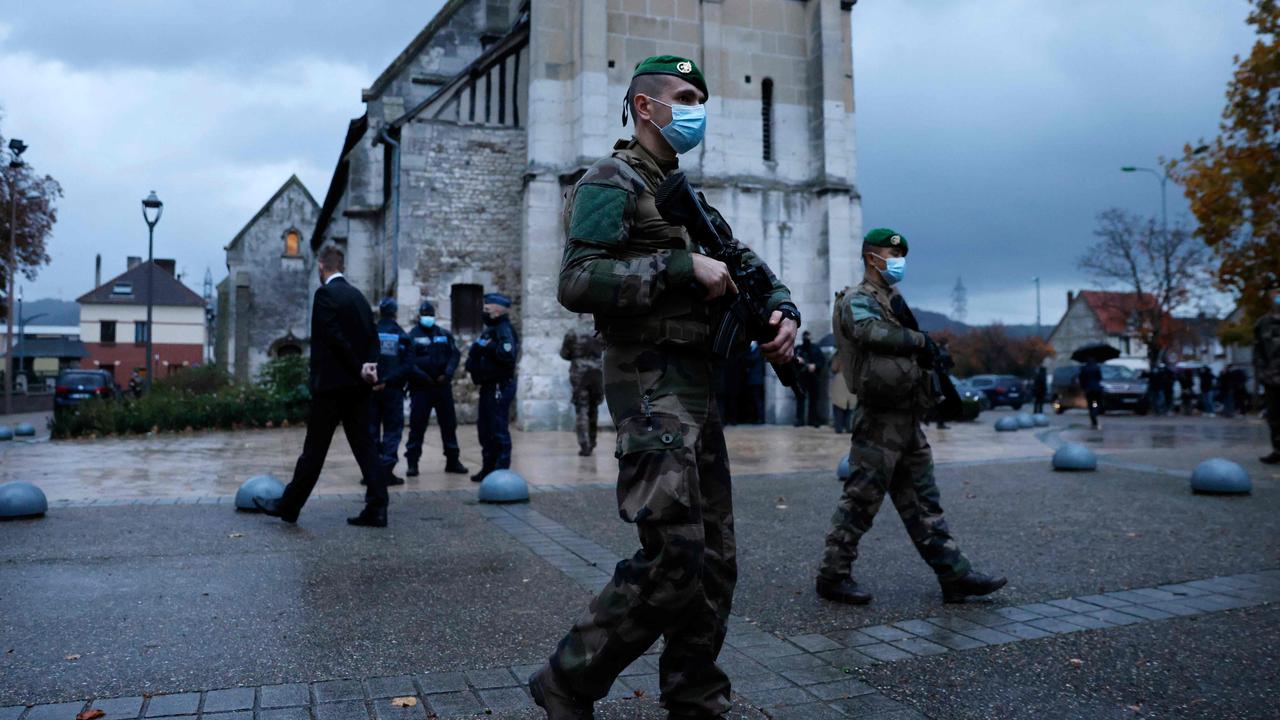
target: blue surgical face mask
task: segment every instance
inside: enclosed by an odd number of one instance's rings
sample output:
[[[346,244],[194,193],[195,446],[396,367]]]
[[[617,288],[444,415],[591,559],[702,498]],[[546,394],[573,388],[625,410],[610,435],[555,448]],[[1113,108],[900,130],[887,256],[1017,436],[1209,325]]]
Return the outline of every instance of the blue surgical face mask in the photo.
[[[1276,307],[1280,308],[1280,294],[1278,294],[1274,297],[1273,302]]]
[[[435,316],[420,316],[419,321],[421,326],[425,328],[430,328],[434,326],[435,322]]]
[[[903,280],[905,275],[906,259],[901,257],[897,258],[889,257],[891,258],[884,258],[886,266],[880,273],[887,283],[892,286],[897,284]]]
[[[683,154],[691,150],[703,141],[707,122],[705,105],[671,105],[655,98],[649,99],[672,109],[672,121],[665,127],[658,128],[661,134],[676,153]],[[659,127],[651,120],[654,127]]]

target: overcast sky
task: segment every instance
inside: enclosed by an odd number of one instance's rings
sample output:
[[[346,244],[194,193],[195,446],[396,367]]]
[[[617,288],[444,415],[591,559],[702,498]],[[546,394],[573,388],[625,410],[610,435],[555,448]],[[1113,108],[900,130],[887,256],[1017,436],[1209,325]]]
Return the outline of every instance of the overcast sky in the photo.
[[[905,290],[916,306],[946,312],[957,276],[969,287],[969,321],[1034,322],[1034,274],[1043,280],[1043,318],[1051,325],[1065,308],[1065,289],[1092,286],[1076,267],[1099,211],[1114,204],[1141,213],[1159,213],[1159,185],[1152,176],[1119,173],[1120,165],[1147,165],[1216,130],[1233,56],[1251,45],[1245,0],[1043,0],[863,0],[853,9],[859,176],[867,227],[892,225],[913,242]],[[139,200],[154,188],[167,207],[157,230],[157,257],[174,257],[197,292],[208,267],[217,282],[226,273],[222,247],[290,174],[296,173],[321,201],[349,118],[362,113],[359,94],[432,16],[442,0],[344,2],[231,0],[193,2],[61,0],[53,3],[10,3],[0,21],[0,131],[29,143],[28,161],[61,181],[66,192],[50,248],[53,259],[25,296],[72,299],[91,288],[94,253],[103,253],[105,277],[123,270],[125,255],[147,253]],[[1180,189],[1169,185],[1170,220],[1189,219]]]

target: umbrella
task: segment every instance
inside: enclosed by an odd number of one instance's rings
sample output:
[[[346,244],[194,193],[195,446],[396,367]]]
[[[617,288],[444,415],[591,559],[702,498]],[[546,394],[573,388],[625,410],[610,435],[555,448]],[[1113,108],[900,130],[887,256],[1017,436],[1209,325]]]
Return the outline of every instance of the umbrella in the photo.
[[[1071,355],[1072,360],[1083,363],[1092,360],[1100,363],[1120,357],[1120,351],[1112,346],[1104,343],[1095,343],[1078,347]]]

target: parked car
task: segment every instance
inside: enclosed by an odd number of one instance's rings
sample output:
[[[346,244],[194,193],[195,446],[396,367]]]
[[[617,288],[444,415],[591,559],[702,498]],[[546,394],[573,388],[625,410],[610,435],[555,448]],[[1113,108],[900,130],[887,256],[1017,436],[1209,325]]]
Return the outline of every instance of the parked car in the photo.
[[[982,411],[990,409],[990,403],[985,394],[969,385],[966,381],[957,378],[953,375],[951,379],[962,401],[962,414],[960,420],[971,421],[976,419]]]
[[[985,374],[971,377],[966,381],[969,386],[985,394],[989,402],[989,407],[1008,406],[1015,410],[1019,410],[1028,399],[1028,394],[1021,379],[1011,375],[1003,375]]]
[[[55,384],[54,407],[55,414],[91,399],[110,399],[118,396],[118,389],[111,374],[103,370],[89,370],[72,369],[60,371]]]
[[[1144,416],[1149,410],[1148,383],[1132,370],[1122,365],[1104,364],[1101,366],[1103,396],[1101,409],[1104,413],[1109,411],[1126,410]],[[1079,371],[1084,366],[1072,365],[1055,369],[1052,377],[1051,401],[1056,413],[1061,414],[1070,408],[1087,409],[1087,402],[1083,390],[1078,381]]]

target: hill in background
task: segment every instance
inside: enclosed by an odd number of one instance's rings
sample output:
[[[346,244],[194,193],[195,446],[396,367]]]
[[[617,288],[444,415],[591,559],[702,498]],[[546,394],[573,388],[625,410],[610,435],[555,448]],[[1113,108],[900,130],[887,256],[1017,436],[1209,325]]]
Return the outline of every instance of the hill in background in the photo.
[[[944,314],[917,308],[914,312],[922,331],[935,332],[945,330],[957,334],[963,334],[977,327],[953,320]],[[1004,326],[1007,336],[1014,339],[1036,336],[1034,324],[1013,324]],[[1046,339],[1053,329],[1053,324],[1042,324],[1040,335]]]
[[[21,306],[22,315],[26,318],[35,318],[35,321],[28,321],[29,325],[79,326],[80,307],[76,302],[47,298],[38,300],[23,302]],[[15,315],[15,324],[19,319]]]

